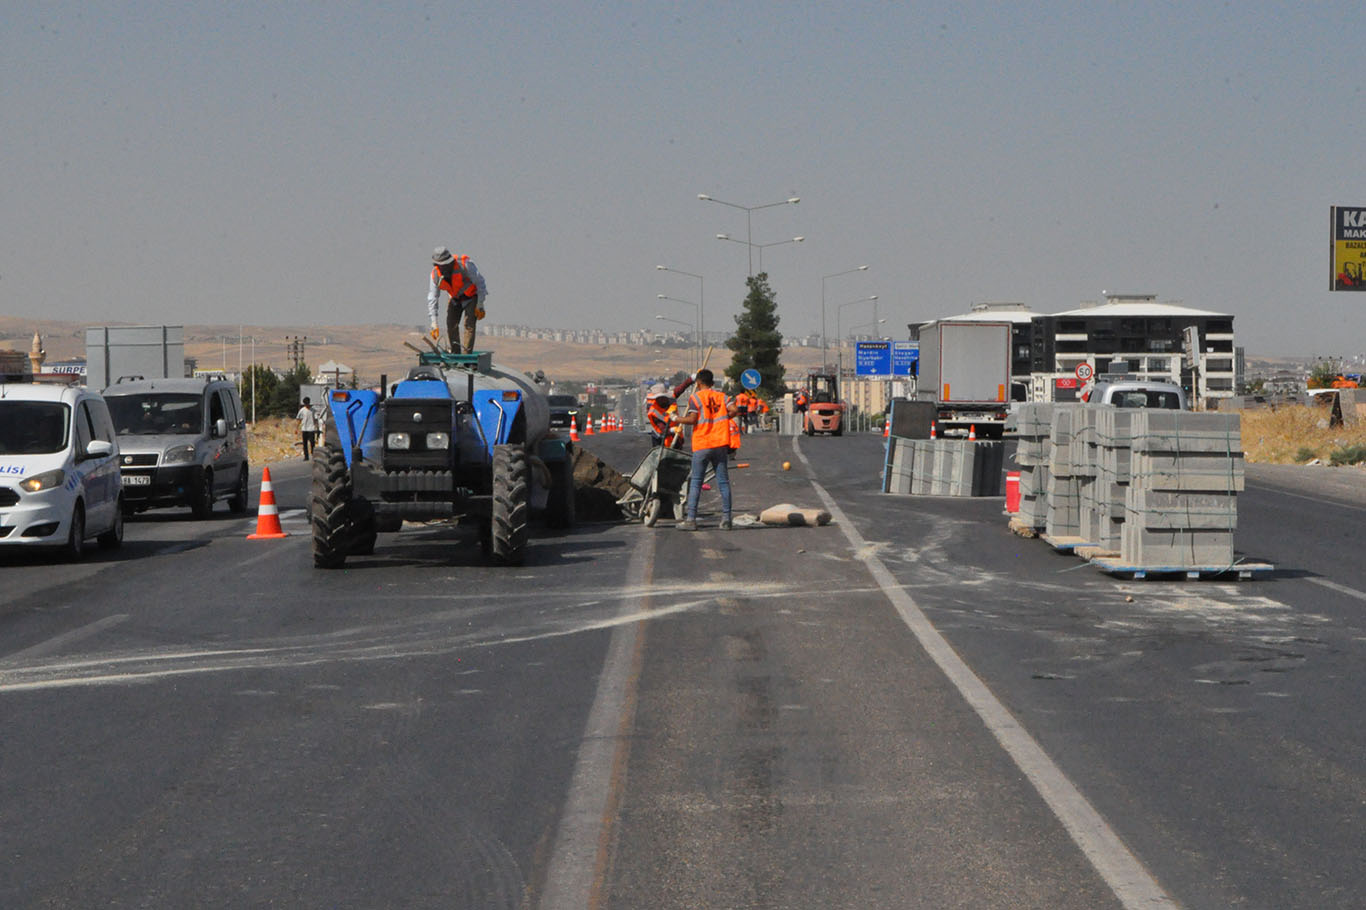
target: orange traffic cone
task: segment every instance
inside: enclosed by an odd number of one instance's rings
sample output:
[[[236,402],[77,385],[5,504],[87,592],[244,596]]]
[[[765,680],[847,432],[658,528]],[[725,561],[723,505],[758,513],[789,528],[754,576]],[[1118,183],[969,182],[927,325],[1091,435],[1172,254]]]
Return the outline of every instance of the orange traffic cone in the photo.
[[[586,416],[586,421],[584,435],[595,435],[593,424],[593,419],[591,414]]]
[[[890,434],[890,417],[885,418],[884,427],[883,438],[888,438]]]
[[[263,472],[258,508],[258,520],[256,532],[249,535],[247,539],[275,539],[287,537],[281,526],[278,509],[273,491],[269,468],[267,466]]]
[[[577,427],[577,420],[571,416],[570,431],[570,438],[571,442],[579,442],[580,438]]]
[[[932,421],[930,429],[930,439],[934,439],[937,438],[936,421]]]
[[[975,441],[977,437],[975,430],[975,423],[970,426],[970,431],[968,437],[968,441]]]

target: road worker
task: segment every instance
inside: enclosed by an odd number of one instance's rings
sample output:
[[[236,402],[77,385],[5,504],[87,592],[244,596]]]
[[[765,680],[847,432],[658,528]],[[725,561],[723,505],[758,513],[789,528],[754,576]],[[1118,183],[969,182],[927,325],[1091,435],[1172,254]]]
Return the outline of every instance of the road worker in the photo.
[[[735,403],[713,386],[714,376],[710,369],[701,369],[696,374],[697,389],[688,397],[687,410],[680,418],[680,422],[692,427],[692,462],[685,518],[678,526],[681,530],[698,530],[696,518],[704,475],[708,467],[714,469],[718,488],[722,501],[721,530],[729,530],[732,526],[732,499],[728,473],[729,436],[728,421],[739,413]]]
[[[808,408],[809,402],[809,398],[805,389],[798,389],[794,395],[794,411],[799,414],[804,414]]]
[[[735,457],[741,447],[742,437],[738,416],[727,420],[728,432],[728,449],[730,457]]]
[[[668,410],[669,406],[673,403],[667,394],[662,382],[651,388],[647,398],[646,420],[650,430],[652,447],[662,445],[668,433],[670,420]]]
[[[455,256],[447,247],[438,247],[433,254],[427,302],[431,336],[434,341],[439,339],[438,314],[440,293],[444,290],[449,296],[446,318],[447,343],[451,352],[472,354],[477,321],[485,316],[484,302],[487,295],[487,286],[482,276],[467,255]],[[460,338],[457,346],[457,330]]]
[[[752,397],[749,393],[742,389],[734,396],[734,400],[737,410],[740,424],[743,432],[748,430],[751,407]]]

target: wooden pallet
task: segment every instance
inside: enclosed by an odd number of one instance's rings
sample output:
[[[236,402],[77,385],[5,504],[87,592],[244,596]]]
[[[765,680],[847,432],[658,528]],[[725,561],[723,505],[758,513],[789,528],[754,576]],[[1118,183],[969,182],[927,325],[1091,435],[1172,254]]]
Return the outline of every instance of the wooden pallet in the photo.
[[[1041,539],[1060,552],[1074,552],[1080,547],[1093,547],[1094,543],[1078,536],[1054,536],[1046,534],[1040,534]]]
[[[1024,523],[1017,517],[1012,517],[1008,524],[1010,532],[1023,538],[1031,539],[1037,537],[1040,533],[1039,529]]]
[[[1096,556],[1090,559],[1092,564],[1106,573],[1138,580],[1155,579],[1226,579],[1234,577],[1240,580],[1246,580],[1266,575],[1274,570],[1274,565],[1267,563],[1237,563],[1231,566],[1134,566],[1126,564],[1116,556]]]

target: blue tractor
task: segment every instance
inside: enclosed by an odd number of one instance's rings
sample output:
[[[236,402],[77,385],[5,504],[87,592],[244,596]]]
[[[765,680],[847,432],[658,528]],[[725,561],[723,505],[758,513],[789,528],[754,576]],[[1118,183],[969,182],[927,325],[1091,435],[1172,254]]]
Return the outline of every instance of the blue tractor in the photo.
[[[478,521],[482,548],[494,562],[513,566],[523,562],[531,513],[540,512],[551,527],[567,528],[574,523],[573,447],[569,440],[550,433],[548,400],[538,383],[519,372],[492,365],[490,353],[454,354],[434,350],[417,354],[419,363],[388,391],[333,390],[328,394],[329,418],[325,438],[313,453],[310,507],[314,566],[321,568],[341,568],[348,556],[373,553],[379,531],[398,531],[404,520],[420,521],[456,517]]]

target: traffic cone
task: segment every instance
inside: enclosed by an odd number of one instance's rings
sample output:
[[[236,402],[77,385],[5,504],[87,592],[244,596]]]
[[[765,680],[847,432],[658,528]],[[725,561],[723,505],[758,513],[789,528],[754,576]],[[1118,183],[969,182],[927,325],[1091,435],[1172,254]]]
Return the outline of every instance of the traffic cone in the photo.
[[[932,420],[930,430],[930,434],[929,438],[933,439],[937,438],[937,432],[936,430],[937,422]]]
[[[247,539],[275,539],[287,537],[281,526],[278,509],[274,496],[269,467],[266,467],[263,472],[258,508],[258,520],[256,532],[249,535]]]
[[[585,436],[591,435],[595,435],[593,424],[593,419],[591,414],[587,415],[584,433]]]
[[[580,438],[577,427],[577,420],[571,416],[570,431],[570,442],[579,442]]]
[[[975,423],[970,426],[970,431],[968,437],[968,441],[975,441],[977,437],[975,430]]]
[[[890,435],[890,417],[886,417],[884,423],[884,427],[883,438],[888,438]]]

